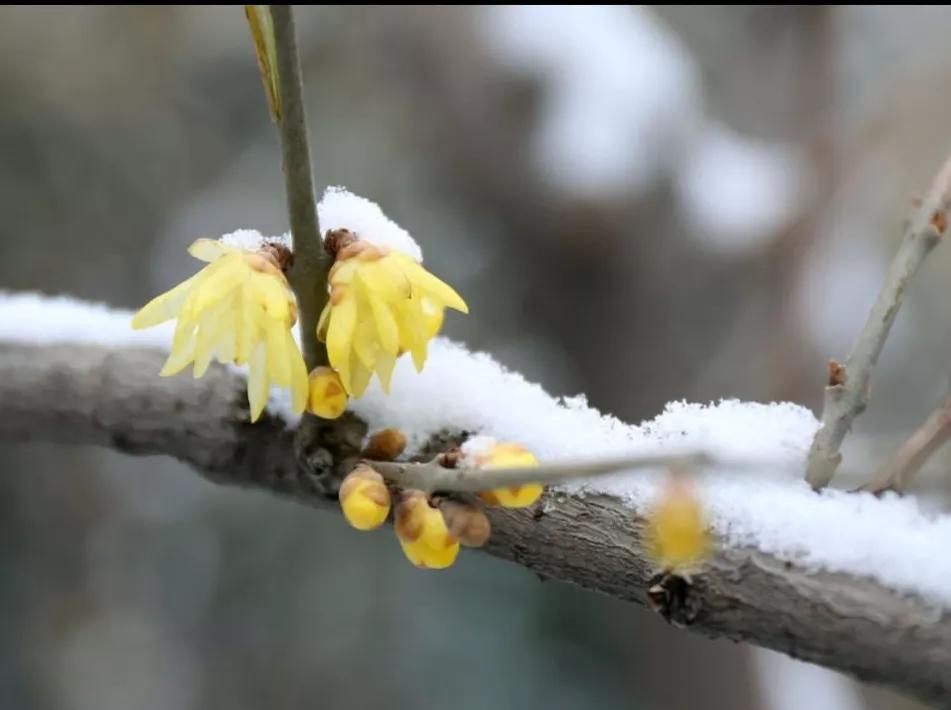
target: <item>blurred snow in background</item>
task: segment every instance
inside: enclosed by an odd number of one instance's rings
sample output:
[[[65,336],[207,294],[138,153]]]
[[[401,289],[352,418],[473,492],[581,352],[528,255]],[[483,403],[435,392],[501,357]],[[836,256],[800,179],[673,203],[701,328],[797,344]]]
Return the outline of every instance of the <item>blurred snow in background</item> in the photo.
[[[805,169],[791,147],[750,139],[707,117],[699,68],[679,39],[649,10],[642,7],[590,5],[582,6],[494,6],[485,8],[485,41],[510,68],[542,79],[543,95],[532,146],[535,167],[551,185],[572,195],[599,200],[619,199],[649,190],[659,179],[675,180],[682,206],[704,244],[714,249],[743,250],[773,236],[797,214]]]

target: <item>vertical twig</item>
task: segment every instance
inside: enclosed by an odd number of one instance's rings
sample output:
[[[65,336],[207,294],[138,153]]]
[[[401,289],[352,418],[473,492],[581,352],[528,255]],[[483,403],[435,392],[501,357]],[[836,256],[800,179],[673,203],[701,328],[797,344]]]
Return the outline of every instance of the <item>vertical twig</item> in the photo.
[[[287,200],[294,251],[294,263],[289,275],[289,280],[297,298],[303,353],[308,369],[327,364],[326,349],[317,341],[316,330],[317,320],[327,298],[326,277],[330,259],[322,247],[316,218],[314,185],[312,176],[301,75],[297,46],[293,11],[290,5],[272,5],[271,10],[275,40],[280,110],[279,124]]]
[[[902,243],[890,266],[885,280],[865,324],[855,342],[844,366],[834,362],[830,363],[829,376],[825,392],[821,426],[814,439],[808,456],[806,479],[814,489],[821,489],[830,482],[841,460],[840,447],[854,419],[864,411],[868,401],[870,377],[903,300],[908,285],[925,259],[946,231],[951,200],[951,158],[949,158],[934,181],[928,195],[915,212],[906,229]]]

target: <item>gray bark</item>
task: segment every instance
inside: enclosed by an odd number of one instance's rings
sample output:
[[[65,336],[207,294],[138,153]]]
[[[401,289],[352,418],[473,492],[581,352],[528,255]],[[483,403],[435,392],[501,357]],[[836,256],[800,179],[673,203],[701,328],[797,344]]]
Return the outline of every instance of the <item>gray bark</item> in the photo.
[[[485,550],[536,572],[540,577],[566,581],[628,601],[652,605],[673,623],[710,636],[750,642],[857,676],[943,706],[951,705],[951,620],[947,612],[913,596],[896,594],[872,580],[812,571],[751,549],[720,546],[701,572],[688,581],[675,577],[657,579],[643,551],[643,520],[616,498],[600,495],[572,496],[553,491],[533,510],[490,510],[494,532]],[[167,454],[186,462],[214,482],[267,489],[319,507],[334,508],[334,483],[357,454],[365,426],[353,417],[313,425],[309,431],[295,433],[268,416],[250,426],[242,378],[218,366],[201,379],[155,377],[164,355],[156,351],[129,349],[114,351],[88,346],[31,346],[0,343],[0,439],[102,445],[132,454]]]

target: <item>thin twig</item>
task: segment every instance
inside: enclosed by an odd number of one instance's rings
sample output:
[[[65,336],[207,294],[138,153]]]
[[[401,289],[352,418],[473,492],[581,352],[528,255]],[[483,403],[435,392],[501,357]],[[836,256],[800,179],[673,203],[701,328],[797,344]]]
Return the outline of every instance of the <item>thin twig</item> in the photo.
[[[326,350],[317,340],[316,329],[318,318],[327,298],[326,277],[330,262],[321,242],[316,217],[314,183],[312,175],[301,76],[292,7],[288,5],[272,5],[271,10],[276,48],[280,109],[279,125],[287,199],[294,250],[294,263],[288,277],[297,298],[304,358],[308,369],[327,364]]]
[[[840,447],[854,419],[864,411],[868,401],[871,374],[903,300],[908,285],[927,256],[940,240],[947,227],[948,211],[951,206],[951,158],[949,158],[934,181],[927,197],[917,209],[906,229],[902,243],[889,268],[886,278],[864,326],[858,336],[844,366],[831,362],[828,382],[825,390],[822,424],[813,441],[807,461],[806,479],[814,489],[821,489],[830,482],[841,460]]]
[[[877,494],[887,491],[904,492],[913,478],[932,455],[951,438],[951,393],[949,393],[940,407],[934,410],[925,421],[902,445],[890,461],[880,470],[872,481],[859,489]]]
[[[537,483],[552,485],[572,480],[605,475],[629,470],[662,467],[676,467],[697,468],[710,465],[713,459],[704,454],[696,453],[677,456],[661,455],[557,463],[533,467],[475,469],[466,467],[448,468],[435,461],[423,463],[401,463],[372,461],[367,462],[388,480],[401,486],[430,493],[441,492],[473,493],[506,487]]]

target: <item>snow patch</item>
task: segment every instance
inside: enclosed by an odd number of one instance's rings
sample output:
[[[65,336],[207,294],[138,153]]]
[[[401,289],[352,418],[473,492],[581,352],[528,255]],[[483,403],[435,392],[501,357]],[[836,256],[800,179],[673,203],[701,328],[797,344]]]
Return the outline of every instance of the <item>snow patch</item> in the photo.
[[[291,249],[291,240],[289,234],[278,236],[272,236],[266,237],[256,230],[248,229],[241,229],[222,236],[219,241],[228,246],[249,251],[254,251],[269,243],[277,243]]]
[[[322,234],[334,229],[349,229],[365,240],[379,246],[385,246],[406,253],[419,262],[423,261],[421,248],[408,232],[387,217],[377,203],[354,194],[342,187],[337,186],[327,188],[317,207],[319,226]]]
[[[639,7],[598,5],[572,6],[499,5],[485,8],[485,42],[502,61],[516,71],[541,78],[546,91],[532,150],[540,174],[564,192],[600,198],[646,189],[670,159],[673,148],[681,143],[700,111],[698,70],[675,36],[662,25],[649,10]]]
[[[713,248],[729,253],[746,251],[775,236],[776,231],[791,222],[800,208],[803,168],[801,161],[789,147],[778,144],[762,143],[742,136],[724,126],[711,125],[700,136],[679,167],[676,183],[681,201],[697,235]]]

